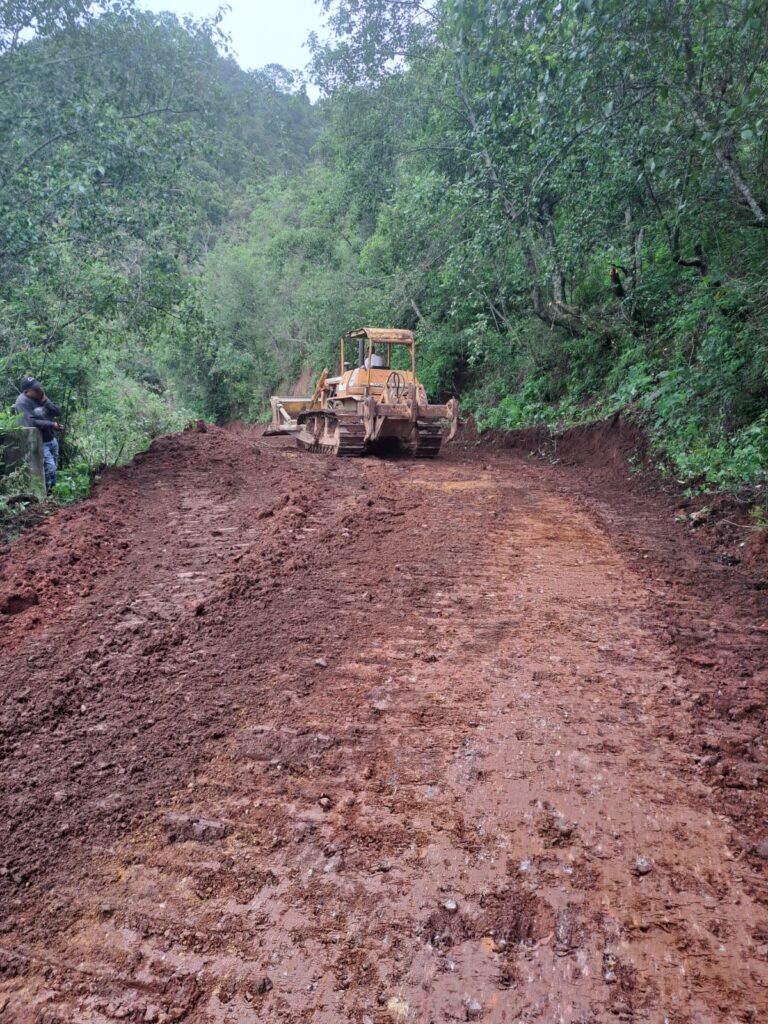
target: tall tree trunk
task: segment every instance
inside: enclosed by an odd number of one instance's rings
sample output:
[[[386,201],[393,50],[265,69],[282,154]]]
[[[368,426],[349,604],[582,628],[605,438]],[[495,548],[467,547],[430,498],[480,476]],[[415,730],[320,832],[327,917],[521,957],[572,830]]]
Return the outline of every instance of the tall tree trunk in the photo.
[[[540,283],[539,268],[531,238],[523,224],[523,211],[515,209],[505,192],[499,174],[483,139],[482,131],[458,69],[454,68],[454,74],[457,91],[466,112],[468,121],[491,185],[500,200],[505,217],[519,243],[530,282],[531,305],[535,315],[550,326],[562,327],[575,337],[583,335],[587,327],[579,310],[574,307],[567,307],[563,300],[562,275],[558,274],[559,282],[554,288],[555,301],[549,302]]]
[[[758,223],[763,224],[766,220],[766,214],[752,192],[744,178],[735,153],[732,157],[727,156],[722,146],[715,140],[712,150],[716,161],[742,197]],[[698,108],[696,101],[687,96],[678,88],[677,91],[699,130],[706,132],[711,130]],[[666,78],[665,82],[671,90],[676,87]]]

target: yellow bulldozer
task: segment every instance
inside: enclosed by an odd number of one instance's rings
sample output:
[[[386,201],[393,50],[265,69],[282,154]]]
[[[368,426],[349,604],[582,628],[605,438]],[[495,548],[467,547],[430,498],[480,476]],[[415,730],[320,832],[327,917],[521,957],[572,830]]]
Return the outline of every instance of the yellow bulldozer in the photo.
[[[401,450],[414,456],[431,458],[438,454],[448,425],[447,441],[455,436],[458,420],[458,402],[454,397],[443,405],[430,404],[425,390],[416,377],[415,338],[410,330],[361,328],[343,335],[340,345],[340,373],[332,377],[326,368],[320,376],[311,397],[271,397],[272,421],[266,435],[285,434],[294,436],[300,446],[308,450],[342,456],[359,456],[396,443]],[[393,368],[393,357],[397,365],[405,368]]]

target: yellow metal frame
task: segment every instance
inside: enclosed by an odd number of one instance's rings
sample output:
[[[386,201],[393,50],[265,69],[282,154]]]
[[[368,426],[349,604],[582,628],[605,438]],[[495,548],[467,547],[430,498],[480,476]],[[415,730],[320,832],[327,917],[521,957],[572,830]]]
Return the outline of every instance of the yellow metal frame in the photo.
[[[371,383],[371,377],[373,346],[378,343],[387,345],[387,368],[391,369],[392,345],[402,345],[409,348],[411,356],[411,371],[414,382],[416,378],[415,340],[413,332],[407,330],[372,328],[362,328],[349,332],[341,337],[340,350],[341,359],[340,372],[343,377],[345,362],[345,339],[366,339],[368,344],[367,367],[367,380],[364,386],[366,396],[369,391]]]

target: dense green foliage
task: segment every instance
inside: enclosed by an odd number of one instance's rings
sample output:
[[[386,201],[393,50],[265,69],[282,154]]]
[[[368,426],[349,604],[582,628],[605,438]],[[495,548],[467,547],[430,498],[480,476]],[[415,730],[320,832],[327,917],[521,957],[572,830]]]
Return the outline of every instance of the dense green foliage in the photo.
[[[199,24],[139,12],[129,3],[43,3],[31,39],[23,5],[5,4],[0,22],[0,379],[8,399],[15,379],[31,369],[68,405],[73,454],[94,465],[128,455],[153,435],[197,414],[220,418],[261,415],[270,392],[331,361],[340,331],[367,322],[416,328],[423,379],[435,398],[458,392],[481,426],[563,425],[625,409],[639,416],[678,478],[723,487],[766,482],[768,441],[768,8],[757,0],[567,0],[558,4],[529,0],[324,0],[329,39],[313,39],[312,76],[323,92],[315,107],[280,68],[245,74],[230,59],[216,20]]]
[[[381,279],[392,317],[420,328],[428,382],[440,391],[460,391],[482,425],[516,427],[536,422],[567,423],[626,408],[636,410],[680,477],[723,485],[764,480],[768,461],[768,133],[768,8],[754,0],[626,3],[622,0],[571,0],[557,4],[514,0],[458,0],[390,5],[376,0],[327,2],[336,36],[331,46],[315,46],[315,70],[330,95],[330,136],[347,158],[337,161],[366,239],[362,260]]]
[[[277,67],[246,75],[229,57],[217,21],[180,24],[173,16],[142,13],[129,3],[72,4],[3,5],[0,15],[0,312],[0,379],[5,407],[15,399],[17,381],[28,371],[40,377],[66,413],[65,459],[95,467],[128,458],[157,434],[178,428],[196,412],[200,394],[186,374],[183,352],[200,352],[195,377],[216,375],[204,361],[206,340],[213,334],[200,301],[200,266],[234,217],[239,193],[279,172],[287,175],[302,165],[317,134],[316,119],[305,95],[293,92],[289,76]],[[49,18],[29,23],[28,10],[47,11]]]

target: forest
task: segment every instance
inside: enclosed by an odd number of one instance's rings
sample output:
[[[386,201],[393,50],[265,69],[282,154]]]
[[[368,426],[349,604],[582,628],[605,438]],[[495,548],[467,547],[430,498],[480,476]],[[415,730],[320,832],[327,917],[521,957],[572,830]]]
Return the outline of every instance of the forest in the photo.
[[[145,11],[129,0],[14,0],[0,5],[0,384],[5,424],[23,374],[34,373],[63,406],[66,429],[59,498],[77,497],[104,466],[128,460],[153,439],[199,417],[220,421],[263,418],[270,394],[332,363],[341,331],[368,323],[416,330],[422,379],[435,400],[457,395],[480,430],[542,425],[555,431],[622,412],[641,424],[663,471],[687,487],[728,490],[764,488],[768,468],[768,7],[759,0],[399,0],[322,0],[326,30],[310,37],[306,70],[239,68],[218,14],[203,22]]]

